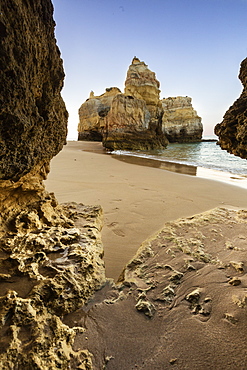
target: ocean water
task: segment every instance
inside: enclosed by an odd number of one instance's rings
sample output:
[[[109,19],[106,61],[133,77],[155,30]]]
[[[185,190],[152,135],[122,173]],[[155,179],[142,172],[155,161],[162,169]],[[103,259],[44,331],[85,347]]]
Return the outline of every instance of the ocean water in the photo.
[[[137,151],[133,152],[123,151],[115,151],[111,154],[122,157],[129,156],[148,159],[154,161],[164,162],[170,165],[170,170],[174,170],[177,172],[181,172],[174,167],[177,164],[188,166],[189,171],[188,174],[197,175],[203,174],[202,177],[206,177],[213,178],[212,174],[216,174],[219,180],[222,180],[223,173],[227,173],[232,179],[239,178],[247,181],[247,159],[242,159],[221,149],[219,145],[217,145],[215,141],[204,141],[197,143],[170,143],[166,149],[157,151]],[[157,165],[156,167],[161,167],[167,169],[163,165],[161,166]],[[192,168],[195,167],[196,169],[193,174]],[[203,169],[213,170],[211,171],[202,171]]]

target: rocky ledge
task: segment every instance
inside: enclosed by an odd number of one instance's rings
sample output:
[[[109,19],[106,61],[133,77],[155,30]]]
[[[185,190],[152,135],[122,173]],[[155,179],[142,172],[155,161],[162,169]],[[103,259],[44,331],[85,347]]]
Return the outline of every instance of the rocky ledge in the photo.
[[[243,90],[240,96],[228,110],[223,117],[223,121],[215,126],[215,133],[219,138],[218,143],[222,149],[227,150],[228,152],[241,157],[242,158],[247,158],[247,145],[246,147],[247,139],[247,58],[242,61],[240,69],[239,78],[243,86]]]

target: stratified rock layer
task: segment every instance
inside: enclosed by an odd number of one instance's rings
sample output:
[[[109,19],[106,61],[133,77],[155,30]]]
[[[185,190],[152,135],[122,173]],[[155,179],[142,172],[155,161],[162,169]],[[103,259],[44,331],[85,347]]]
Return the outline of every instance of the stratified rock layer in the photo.
[[[192,105],[190,97],[180,97],[170,97],[162,100],[162,105],[164,112],[162,118],[162,129],[164,133],[170,142],[197,142],[201,140],[202,136],[203,128],[202,124],[201,119],[197,114]]]
[[[243,85],[243,90],[240,96],[228,110],[225,114],[222,122],[215,126],[215,134],[219,137],[218,144],[224,149],[233,154],[242,158],[247,158],[247,58],[242,61],[240,70],[239,77]]]
[[[25,1],[21,0],[0,0],[1,15],[0,24],[0,80],[1,84],[0,95],[0,179],[10,179],[15,181],[27,173],[35,166],[46,168],[51,158],[60,151],[65,142],[67,130],[67,112],[60,94],[63,83],[64,74],[60,55],[54,36],[55,23],[52,16],[53,8],[50,0]]]
[[[156,78],[155,73],[148,69],[148,66],[144,62],[139,60],[138,58],[134,57],[131,64],[128,69],[125,84],[125,94],[130,95],[139,99],[143,99],[147,105],[156,106],[159,102],[159,96],[160,92],[159,88],[160,84]]]

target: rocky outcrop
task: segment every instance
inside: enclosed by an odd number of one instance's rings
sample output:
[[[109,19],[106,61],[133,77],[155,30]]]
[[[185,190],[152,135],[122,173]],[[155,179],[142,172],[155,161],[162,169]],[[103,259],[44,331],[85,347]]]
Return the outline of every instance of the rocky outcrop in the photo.
[[[144,100],[138,99],[130,95],[120,94],[115,96],[112,102],[111,108],[106,118],[106,123],[103,138],[103,146],[112,150],[120,149],[127,150],[145,150],[165,147],[168,144],[166,139],[157,125],[151,126],[151,115]]]
[[[90,98],[80,107],[79,112],[80,122],[78,126],[78,140],[102,140],[104,146],[111,150],[120,149],[137,150],[161,149],[166,147],[169,141],[187,142],[200,141],[202,136],[202,126],[201,119],[191,105],[191,98],[187,97],[179,97],[160,100],[160,92],[159,88],[160,84],[155,75],[144,62],[134,57],[130,66],[127,72],[124,94],[121,94],[120,90],[116,88],[106,89],[106,93],[98,97],[94,97],[93,93],[90,94]]]
[[[162,129],[164,133],[170,142],[196,142],[201,140],[202,136],[203,128],[202,124],[201,119],[197,114],[192,105],[190,97],[185,97],[179,96],[177,97],[170,97],[162,100],[162,105],[164,112],[162,118]]]
[[[71,368],[92,369],[89,351],[74,351],[73,346],[74,339],[79,329],[62,324],[62,317],[85,303],[105,281],[104,267],[102,259],[103,251],[100,237],[101,221],[101,207],[87,207],[75,204],[64,206],[58,204],[54,195],[47,192],[42,184],[49,171],[49,160],[60,151],[65,143],[67,130],[67,112],[60,94],[63,84],[64,74],[59,52],[54,35],[53,7],[50,0],[0,0],[0,41],[1,45],[0,60],[0,80],[1,84],[0,99],[0,341],[0,357],[1,369],[66,369]]]
[[[105,127],[105,118],[110,110],[113,98],[122,92],[116,87],[112,87],[106,89],[105,93],[99,96],[94,96],[93,92],[90,93],[90,97],[81,106],[79,110],[79,117],[80,121],[78,125],[78,140],[101,141],[103,136],[103,131]]]
[[[148,69],[148,67],[144,62],[139,60],[138,58],[134,57],[130,66],[127,72],[127,76],[125,82],[125,91],[124,91],[126,95],[130,95],[139,99],[143,99],[146,103],[148,107],[152,106],[156,107],[159,103],[159,99],[160,91],[159,89],[160,85],[159,81],[156,79],[155,73]]]
[[[118,88],[107,88],[105,93],[96,97],[91,93],[89,99],[80,106],[79,113],[80,122],[78,126],[78,140],[102,140],[104,147],[111,150],[122,149],[135,150],[145,150],[157,148],[165,148],[168,142],[161,129],[162,107],[159,98],[159,83],[155,77],[155,73],[149,70],[146,64],[135,57],[127,73],[124,95]]]
[[[54,204],[50,206],[52,214],[60,212],[60,221],[51,219],[44,221],[35,208],[23,211],[13,219],[13,229],[1,237],[0,284],[0,355],[1,369],[62,369],[92,369],[91,356],[88,350],[73,350],[75,336],[85,330],[74,325],[70,327],[62,322],[63,316],[76,310],[84,304],[105,282],[104,267],[102,256],[103,252],[100,233],[102,222],[102,211],[100,207],[86,207],[82,205],[71,204],[57,209]],[[44,199],[44,206],[48,206]]]
[[[239,78],[243,86],[243,90],[240,96],[228,110],[223,117],[223,121],[215,126],[215,133],[219,138],[218,143],[222,149],[226,150],[231,153],[242,158],[247,158],[247,148],[246,144],[247,140],[247,58],[242,61],[240,69]]]
[[[34,166],[42,168],[43,173],[47,172],[50,159],[60,151],[66,140],[67,126],[67,112],[63,101],[60,95],[64,75],[60,53],[55,42],[54,33],[55,23],[51,15],[53,10],[51,2],[46,0],[33,2],[21,0],[13,1],[1,0],[0,39],[1,48],[0,59],[0,79],[1,83],[0,98],[0,179],[5,180],[10,179],[15,181],[29,172]]]

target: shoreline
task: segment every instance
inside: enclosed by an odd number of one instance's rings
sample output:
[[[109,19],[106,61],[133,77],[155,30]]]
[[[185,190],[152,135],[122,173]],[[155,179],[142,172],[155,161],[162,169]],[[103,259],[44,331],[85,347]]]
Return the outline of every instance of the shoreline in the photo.
[[[160,230],[167,221],[172,221],[182,217],[189,217],[216,207],[247,208],[247,190],[223,182],[169,171],[137,164],[117,160],[111,156],[106,154],[100,142],[72,142],[68,143],[58,155],[51,161],[51,171],[46,182],[47,191],[54,192],[60,203],[73,202],[82,203],[86,205],[101,205],[104,213],[104,226],[102,232],[102,237],[105,253],[106,276],[117,279],[125,266],[134,255],[142,243]]]
[[[220,181],[229,184],[241,187],[247,190],[247,176],[240,174],[234,174],[229,172],[211,169],[209,168],[174,162],[163,160],[158,160],[150,158],[141,157],[133,155],[127,154],[128,155],[120,154],[114,154],[109,153],[115,159],[129,163],[151,167],[158,168],[169,171],[187,175],[194,176],[206,179]]]

